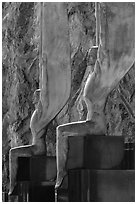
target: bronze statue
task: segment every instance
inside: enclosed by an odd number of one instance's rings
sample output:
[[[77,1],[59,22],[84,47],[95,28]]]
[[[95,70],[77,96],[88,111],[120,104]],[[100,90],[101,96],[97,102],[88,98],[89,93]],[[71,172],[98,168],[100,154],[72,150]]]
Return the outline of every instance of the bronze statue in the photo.
[[[46,147],[45,143],[46,133],[46,128],[48,124],[58,113],[63,108],[67,101],[69,97],[70,93],[71,77],[70,60],[70,49],[69,38],[68,23],[67,12],[65,3],[60,3],[56,2],[54,3],[50,2],[40,3],[40,7],[41,33],[41,51],[40,62],[41,74],[40,89],[36,90],[34,96],[35,110],[31,118],[30,125],[33,140],[32,141],[32,145],[29,145],[13,148],[10,151],[9,159],[10,161],[10,189],[9,194],[12,194],[16,183],[16,178],[18,166],[18,157],[29,157],[33,155],[39,155],[46,154]]]
[[[134,54],[135,50],[134,47],[135,41],[134,37],[135,33],[135,8],[134,3],[116,2],[111,3],[107,2],[105,3],[96,3],[96,28],[98,29],[96,33],[98,49],[97,58],[94,69],[93,71],[92,68],[85,84],[82,98],[85,102],[87,106],[88,112],[86,121],[75,122],[62,125],[57,127],[57,144],[56,148],[57,156],[57,176],[56,189],[60,186],[66,174],[67,174],[66,165],[68,149],[68,136],[74,136],[97,135],[106,135],[106,127],[104,111],[106,100],[109,94],[128,71],[134,63]]]
[[[84,87],[82,99],[86,103],[88,111],[87,120],[61,125],[57,127],[57,142],[56,146],[57,162],[57,176],[56,189],[60,186],[66,174],[65,164],[66,164],[68,149],[68,136],[84,136],[88,134],[93,135],[106,134],[106,128],[104,112],[104,108],[107,96],[111,91],[128,71],[134,62],[134,3],[97,3],[96,16],[97,26],[97,59],[94,66],[89,66],[91,69]],[[13,191],[16,183],[16,177],[18,165],[17,160],[19,156],[23,156],[28,157],[34,155],[39,155],[46,154],[45,138],[46,136],[46,128],[48,124],[62,109],[66,103],[70,95],[71,81],[70,53],[69,34],[67,11],[64,3],[54,3],[49,2],[45,3],[41,3],[41,57],[40,61],[41,73],[41,84],[40,89],[35,92],[34,96],[34,101],[36,108],[32,116],[30,124],[33,140],[32,145],[28,145],[21,147],[14,148],[10,150],[10,195]]]

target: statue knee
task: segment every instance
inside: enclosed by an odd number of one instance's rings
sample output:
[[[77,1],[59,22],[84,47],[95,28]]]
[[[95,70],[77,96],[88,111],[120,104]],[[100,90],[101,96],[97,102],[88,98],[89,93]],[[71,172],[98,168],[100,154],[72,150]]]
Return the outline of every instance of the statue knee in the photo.
[[[66,125],[59,125],[57,128],[57,139],[59,139],[63,137],[64,136],[65,136]]]
[[[13,154],[13,149],[10,149],[9,153],[9,157],[11,157]]]
[[[59,138],[62,134],[62,126],[60,124],[57,128],[57,137]]]
[[[18,153],[16,148],[12,148],[11,150],[10,148],[9,155],[10,159],[11,158],[19,156],[18,155]]]

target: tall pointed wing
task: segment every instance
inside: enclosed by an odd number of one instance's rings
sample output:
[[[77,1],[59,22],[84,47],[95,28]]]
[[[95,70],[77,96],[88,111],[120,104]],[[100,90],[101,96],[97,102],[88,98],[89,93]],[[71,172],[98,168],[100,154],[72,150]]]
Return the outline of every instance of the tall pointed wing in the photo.
[[[100,5],[98,12],[99,12],[98,16],[99,22],[99,47],[97,60],[94,71],[91,75],[87,81],[85,88],[85,93],[92,103],[104,103],[108,94],[113,89],[129,70],[133,64],[135,59],[135,7],[133,2],[106,2],[104,3],[99,3]]]
[[[42,12],[42,19],[41,24],[42,28],[42,54],[43,64],[42,68],[41,87],[41,100],[43,112],[42,110],[42,116],[39,123],[39,127],[40,129],[50,122],[57,114],[63,107],[66,103],[68,99],[70,94],[71,80],[70,57],[70,46],[69,39],[68,22],[67,11],[65,7],[65,3],[61,2],[61,3],[57,2],[53,3],[54,2],[47,2],[43,3]]]

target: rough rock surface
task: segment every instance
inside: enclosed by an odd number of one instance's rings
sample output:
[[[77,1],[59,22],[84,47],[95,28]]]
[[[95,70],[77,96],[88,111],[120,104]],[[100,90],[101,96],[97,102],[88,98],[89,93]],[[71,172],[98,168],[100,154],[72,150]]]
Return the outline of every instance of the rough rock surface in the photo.
[[[39,86],[39,24],[37,16],[38,3],[29,2],[25,3],[19,3],[11,2],[13,3],[4,2],[2,5],[3,11],[2,16],[3,20],[2,31],[2,38],[3,42],[2,51],[3,58],[2,65],[2,75],[3,73],[2,82],[3,83],[2,90],[2,99],[3,133],[2,137],[3,143],[2,142],[3,152],[3,190],[8,191],[9,178],[8,177],[8,153],[10,148],[13,147],[27,144],[31,144],[31,134],[29,124],[32,113],[34,110],[34,106],[32,102],[33,97],[33,93]],[[90,47],[95,44],[95,15],[94,17],[95,7],[94,3],[86,2],[85,3],[74,2],[72,3],[67,3],[68,10],[70,37],[71,51],[71,67],[72,71],[71,90],[71,94],[68,102],[63,109],[49,125],[46,139],[48,155],[55,155],[56,133],[56,127],[60,124],[81,120],[85,120],[87,111],[85,106],[83,113],[80,116],[77,110],[77,100],[76,100],[80,93],[82,81],[88,63],[87,56],[87,52]],[[135,129],[135,123],[134,118],[135,112],[134,108],[135,104],[135,83],[134,78],[135,74],[134,65],[117,86],[110,94],[106,103],[105,111],[108,131],[108,135],[124,135],[126,142],[130,140],[134,141]]]
[[[35,33],[36,16],[34,15],[35,5],[34,3],[9,3],[5,2],[3,5],[3,23],[2,32],[3,44],[2,48],[3,60],[3,99],[3,113],[2,111],[3,119],[3,154],[5,162],[3,168],[6,169],[8,168],[8,151],[11,147],[15,147],[20,145],[29,144],[31,141],[31,134],[29,126],[30,118],[34,109],[34,105],[32,104],[32,100],[33,92],[39,87],[38,52],[38,48]],[[2,181],[8,183],[8,171],[3,173],[3,176],[7,178]],[[5,184],[3,187],[5,188]]]

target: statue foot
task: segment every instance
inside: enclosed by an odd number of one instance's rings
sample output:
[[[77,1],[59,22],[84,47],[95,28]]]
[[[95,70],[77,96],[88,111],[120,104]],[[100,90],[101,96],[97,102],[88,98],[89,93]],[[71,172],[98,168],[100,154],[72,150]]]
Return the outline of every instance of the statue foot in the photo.
[[[61,185],[64,179],[67,174],[67,172],[66,171],[62,171],[62,173],[61,171],[57,177],[55,188],[56,189],[58,189]]]
[[[10,187],[8,195],[10,196],[15,195],[17,194],[16,190],[17,192],[16,184],[15,185]]]
[[[8,193],[9,197],[10,196],[12,195],[12,191],[10,190]]]

